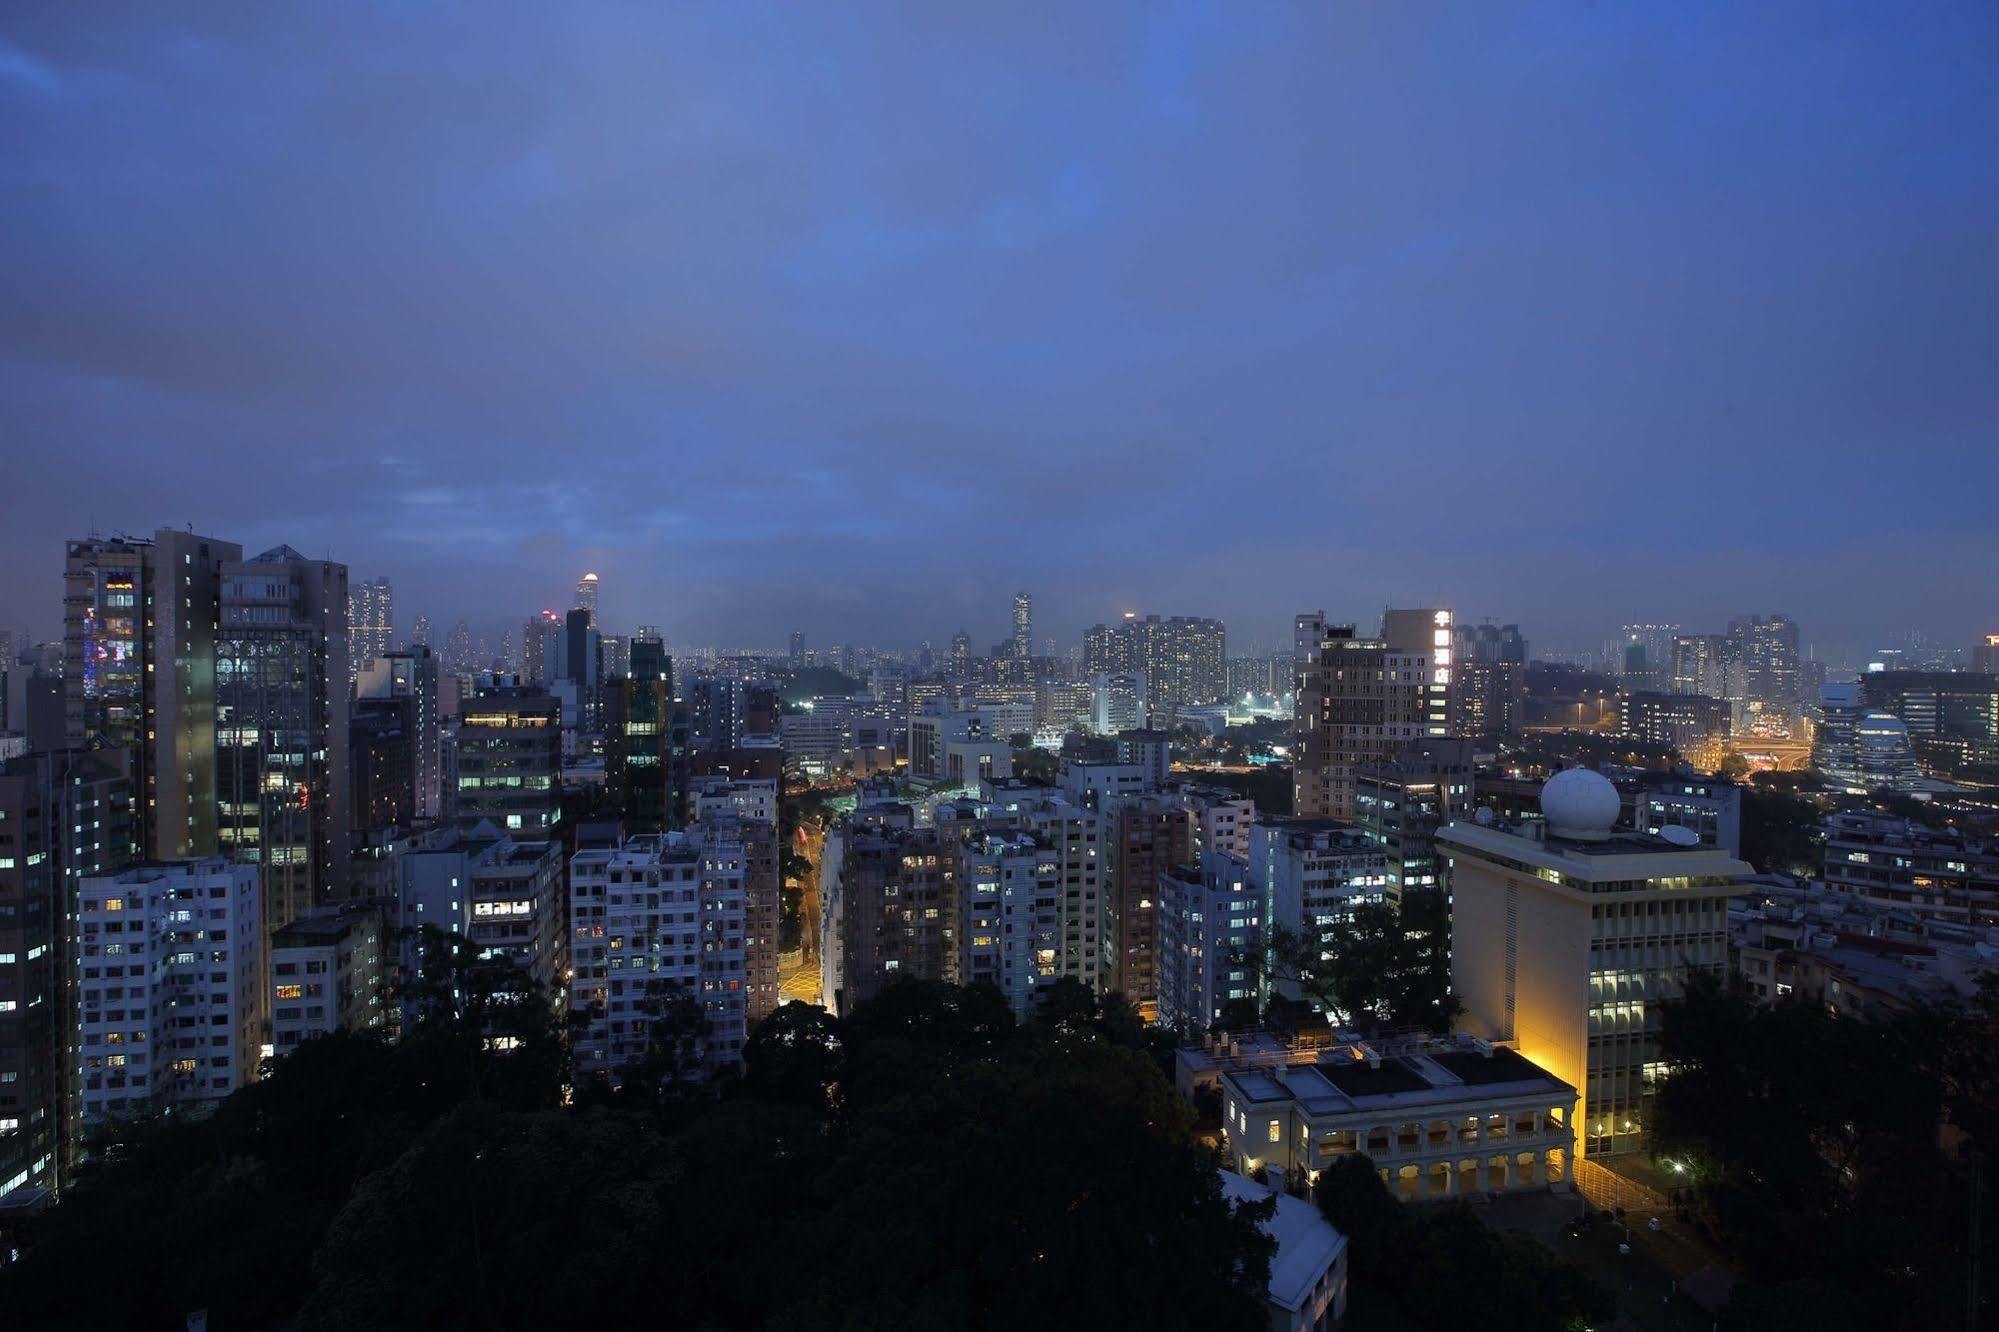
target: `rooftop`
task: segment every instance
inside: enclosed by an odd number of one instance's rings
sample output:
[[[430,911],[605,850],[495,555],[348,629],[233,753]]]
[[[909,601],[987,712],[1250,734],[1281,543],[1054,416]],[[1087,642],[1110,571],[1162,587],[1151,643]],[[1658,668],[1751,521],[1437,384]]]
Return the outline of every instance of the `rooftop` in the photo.
[[[1275,1214],[1261,1228],[1277,1242],[1277,1251],[1272,1255],[1268,1293],[1271,1301],[1292,1312],[1301,1308],[1322,1275],[1338,1261],[1348,1239],[1324,1218],[1315,1204],[1286,1194],[1278,1194]],[[1260,1202],[1273,1196],[1273,1190],[1233,1171],[1219,1171],[1224,1195],[1235,1204]]]

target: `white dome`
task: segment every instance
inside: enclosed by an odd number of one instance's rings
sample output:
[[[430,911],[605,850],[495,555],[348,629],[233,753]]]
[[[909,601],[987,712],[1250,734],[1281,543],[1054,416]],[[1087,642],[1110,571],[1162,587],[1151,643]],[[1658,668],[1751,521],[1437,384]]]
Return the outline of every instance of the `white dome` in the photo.
[[[1614,785],[1597,771],[1578,767],[1557,773],[1545,782],[1541,794],[1542,812],[1552,832],[1559,836],[1581,840],[1601,840],[1608,836],[1620,813],[1621,799]]]

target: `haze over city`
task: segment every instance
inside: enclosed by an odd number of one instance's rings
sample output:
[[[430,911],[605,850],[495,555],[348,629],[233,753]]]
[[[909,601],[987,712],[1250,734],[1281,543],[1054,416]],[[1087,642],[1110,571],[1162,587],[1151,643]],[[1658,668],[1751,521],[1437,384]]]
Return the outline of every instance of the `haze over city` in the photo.
[[[1989,494],[1999,479],[1999,166],[1990,6],[1810,6],[1474,7],[1446,22],[1407,6],[1010,6],[1004,15],[865,4],[761,16],[737,6],[491,12],[486,7],[20,6],[0,29],[0,399],[8,418],[0,624],[51,635],[61,541],[90,532],[191,525],[260,549],[282,542],[396,580],[403,609],[500,631],[598,569],[614,621],[661,624],[670,642],[777,644],[788,630],[886,644],[1000,635],[1006,595],[1033,586],[1046,630],[1067,644],[1124,608],[1222,616],[1242,646],[1283,647],[1292,613],[1317,606],[1364,621],[1386,603],[1443,603],[1522,624],[1549,648],[1598,644],[1631,618],[1715,629],[1743,610],[1784,607],[1820,654],[1856,658],[1915,632],[1953,644],[1991,627]]]

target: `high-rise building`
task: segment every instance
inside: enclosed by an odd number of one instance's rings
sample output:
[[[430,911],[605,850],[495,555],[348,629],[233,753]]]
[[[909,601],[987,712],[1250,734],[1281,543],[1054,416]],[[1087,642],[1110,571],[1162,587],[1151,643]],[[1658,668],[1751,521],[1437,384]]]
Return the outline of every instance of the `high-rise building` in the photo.
[[[1868,707],[1889,713],[1902,720],[1920,760],[1940,772],[1959,764],[1987,764],[1999,762],[1999,676],[1979,672],[1895,671],[1868,672],[1860,677],[1861,694]]]
[[[1727,635],[1697,634],[1693,635],[1675,635],[1671,641],[1670,692],[1686,695],[1700,695],[1712,698],[1737,700],[1745,696],[1734,641]]]
[[[313,907],[346,894],[350,844],[348,609],[347,569],[341,564],[311,560],[282,545],[251,560],[224,564],[215,657],[218,849],[259,869],[262,919],[268,933]]]
[[[1110,961],[1105,976],[1106,987],[1122,993],[1149,1020],[1158,1016],[1157,929],[1160,873],[1195,861],[1190,813],[1176,798],[1156,793],[1105,800],[1101,808],[1111,832],[1112,875],[1105,890],[1106,914],[1103,930]]]
[[[293,1052],[303,1041],[341,1031],[382,1031],[390,1025],[388,987],[393,961],[383,910],[375,903],[349,902],[317,908],[273,933],[270,972],[271,1045],[278,1056]]]
[[[1146,728],[1149,720],[1147,677],[1141,672],[1119,670],[1099,672],[1091,678],[1091,728],[1097,735],[1114,736],[1123,731]]]
[[[394,649],[394,600],[392,584],[386,576],[353,585],[349,597],[350,673],[355,674],[368,662]]]
[[[453,816],[460,829],[470,832],[486,820],[510,836],[532,839],[550,837],[560,818],[560,704],[545,691],[527,686],[495,683],[484,686],[462,704],[461,716],[453,735]]]
[[[1650,692],[1624,693],[1619,698],[1619,733],[1627,738],[1670,747],[1686,754],[1727,739],[1731,732],[1731,708],[1723,701],[1702,696]]]
[[[124,750],[33,752],[0,763],[0,896],[0,1197],[19,1187],[61,1189],[73,1151],[63,1107],[68,1100],[65,1052],[74,1007],[75,939],[68,927],[82,878],[115,873],[132,857],[131,794]]]
[[[409,650],[378,655],[360,666],[356,691],[357,701],[407,699],[415,792],[414,817],[427,821],[443,818],[441,751],[441,722],[438,663],[427,646],[413,645]]]
[[[1264,926],[1259,893],[1250,881],[1244,857],[1212,849],[1202,854],[1199,866],[1183,866],[1161,872],[1157,930],[1158,1019],[1162,1024],[1202,1033],[1222,1019],[1230,1002],[1257,998],[1257,975],[1244,955],[1261,938]]]
[[[561,637],[566,626],[564,618],[549,610],[545,610],[523,623],[520,676],[525,684],[545,688],[561,676],[561,663],[558,650]]]
[[[1433,841],[1437,829],[1454,819],[1467,816],[1474,803],[1474,760],[1471,740],[1453,737],[1432,737],[1412,742],[1390,758],[1361,766],[1355,773],[1354,821],[1383,852],[1386,876],[1385,897],[1399,907],[1407,893],[1437,890],[1441,881]]]
[[[963,676],[969,668],[970,658],[970,637],[965,631],[961,630],[952,636],[950,653],[951,657],[951,670],[954,675]]]
[[[1032,621],[1032,603],[1030,593],[1021,590],[1013,597],[1012,620],[1013,627],[1012,648],[1014,656],[1024,659],[1033,656]]]
[[[586,572],[577,584],[574,608],[585,612],[585,625],[593,629],[597,627],[597,620],[599,585],[599,576],[594,572]]]
[[[1427,657],[1426,735],[1443,735],[1451,722],[1455,692],[1455,624],[1453,611],[1443,608],[1403,609],[1384,609],[1381,636],[1391,654],[1407,658]]]
[[[802,663],[806,649],[806,637],[803,630],[794,630],[789,633],[788,650],[788,658],[794,665]]]
[[[1657,1045],[1662,1003],[1677,996],[1690,971],[1719,976],[1728,967],[1728,900],[1746,890],[1750,867],[1680,829],[1659,836],[1612,832],[1623,804],[1615,787],[1598,773],[1576,768],[1550,778],[1541,795],[1542,819],[1517,830],[1467,821],[1452,822],[1435,834],[1451,880],[1453,987],[1465,1006],[1463,1028],[1492,1041],[1517,1042],[1521,1055],[1582,1091],[1580,1150],[1587,1156],[1635,1150],[1642,1142],[1653,1084],[1664,1071]]]
[[[707,778],[694,795],[695,823],[721,831],[742,845],[744,865],[744,957],[747,1024],[751,1029],[779,1006],[779,932],[782,907],[778,780],[731,780]]]
[[[241,546],[186,532],[162,529],[150,540],[120,537],[67,542],[64,591],[65,631],[63,648],[64,746],[113,746],[131,753],[135,824],[143,855],[153,859],[212,853],[216,847],[216,642],[223,564],[241,558]]]
[[[1731,622],[1728,633],[1741,664],[1746,698],[1764,711],[1787,715],[1796,711],[1801,701],[1801,665],[1798,627],[1785,615],[1752,615],[1739,617]]]
[[[465,620],[460,619],[455,622],[446,639],[443,664],[444,673],[463,678],[475,675],[480,668],[476,658],[470,627]]]
[[[1294,812],[1302,817],[1352,817],[1354,768],[1389,758],[1411,740],[1444,734],[1447,725],[1449,681],[1433,681],[1432,656],[1426,652],[1394,650],[1384,638],[1360,639],[1354,625],[1329,624],[1323,612],[1300,615],[1295,625],[1297,687],[1293,728]]]
[[[954,844],[936,828],[850,827],[839,840],[838,891],[828,899],[837,904],[840,970],[826,996],[829,1007],[843,1016],[875,995],[889,982],[903,977],[958,981],[958,868]],[[827,855],[835,853],[835,840],[828,836]]]
[[[224,1099],[254,1077],[262,1038],[265,934],[259,909],[258,867],[206,857],[142,863],[115,874],[81,879],[76,914],[77,1002],[68,1036],[76,1094],[70,1105],[73,1141],[81,1142],[83,1126],[170,1112]]]
[[[1253,896],[1253,909],[1269,930],[1281,929],[1300,935],[1345,924],[1359,905],[1382,903],[1388,891],[1386,860],[1382,848],[1356,826],[1332,819],[1272,817],[1260,820],[1249,828],[1249,850],[1244,867]],[[1300,998],[1293,983],[1286,981],[1270,986],[1290,999]]]
[[[708,1024],[703,1053],[704,1071],[713,1072],[739,1065],[748,1025],[745,935],[746,857],[732,822],[725,825],[698,825],[689,831],[629,838],[620,848],[578,851],[570,863],[573,1046],[577,1075],[619,1083],[624,1069],[647,1054],[652,1019],[675,993],[699,1003]]]
[[[1675,663],[1673,645],[1679,630],[1679,625],[1627,624],[1621,629],[1619,650],[1626,690],[1633,692],[1668,692],[1672,690]]]
[[[1143,673],[1152,703],[1171,706],[1207,704],[1226,700],[1228,690],[1225,625],[1219,620],[1180,616],[1169,617],[1128,615],[1114,624],[1092,626],[1085,638],[1085,671],[1093,676],[1100,673]]]
[[[1985,634],[1973,648],[1971,669],[1975,672],[1985,674],[1999,674],[1999,634]]]
[[[392,829],[408,829],[415,820],[416,790],[416,747],[412,700],[405,698],[355,699],[349,725],[349,817],[354,833],[374,832],[386,837]],[[369,838],[358,839],[366,846]]]
[[[409,642],[412,647],[430,647],[432,643],[430,622],[427,616],[417,615],[414,620]]]
[[[1918,769],[1907,725],[1896,715],[1868,706],[1858,682],[1825,685],[1820,692],[1813,735],[1812,764],[1833,785],[1848,792],[1865,794],[1880,789],[1907,790],[1916,784]]]
[[[674,698],[671,660],[658,642],[635,641],[631,646],[632,674],[611,681],[605,691],[604,749],[607,796],[621,812],[627,832],[646,835],[682,826],[688,793],[690,745],[688,709]]]

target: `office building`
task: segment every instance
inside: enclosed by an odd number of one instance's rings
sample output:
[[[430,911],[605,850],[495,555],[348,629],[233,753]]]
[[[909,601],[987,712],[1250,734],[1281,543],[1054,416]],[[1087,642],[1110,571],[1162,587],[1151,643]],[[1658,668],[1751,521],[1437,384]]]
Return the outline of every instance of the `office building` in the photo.
[[[83,1126],[198,1109],[226,1097],[255,1076],[264,1020],[264,930],[259,911],[258,867],[207,857],[140,864],[113,875],[83,878],[78,889],[75,968],[77,1001],[68,1041],[74,1063],[73,1141],[81,1142]]]
[[[141,855],[156,859],[212,854],[216,849],[216,640],[224,563],[241,559],[240,545],[163,528],[150,540],[123,537],[79,539],[66,543],[62,669],[65,748],[104,746],[126,749],[131,756],[135,827]]]
[[[1008,778],[1012,772],[1010,733],[1001,728],[1005,719],[995,719],[986,708],[959,709],[937,699],[910,716],[908,776],[914,781],[956,788],[975,787],[983,780]]]
[[[607,796],[623,814],[625,830],[636,835],[658,833],[683,826],[690,775],[690,719],[687,707],[673,696],[673,664],[661,643],[641,640],[631,644],[632,675],[611,680],[605,690],[604,748]]]
[[[1868,672],[1859,678],[1862,700],[1868,708],[1891,714],[1902,721],[1919,760],[1939,776],[1959,766],[1999,763],[1999,675],[1971,672],[1889,670]]]
[[[342,1031],[384,1031],[390,1026],[389,985],[393,959],[384,913],[379,903],[351,902],[318,907],[272,933],[270,1018],[272,1048],[279,1057],[292,1052],[304,1041]]]
[[[362,663],[357,676],[356,691],[357,707],[385,700],[407,700],[406,713],[412,753],[415,819],[436,820],[443,817],[441,740],[442,726],[438,662],[427,646],[415,645],[406,650],[381,653]]]
[[[1447,608],[1398,609],[1384,609],[1381,637],[1391,655],[1408,658],[1426,657],[1425,734],[1443,735],[1451,721],[1455,705],[1456,666],[1454,613]]]
[[[1699,695],[1643,692],[1622,694],[1619,698],[1619,733],[1627,738],[1671,748],[1682,753],[1691,753],[1727,740],[1731,731],[1731,709],[1724,701]]]
[[[348,807],[353,832],[407,828],[414,822],[416,801],[416,751],[410,698],[356,699],[349,725]],[[352,855],[350,838],[349,877],[351,887]]]
[[[1741,854],[1741,816],[1742,788],[1726,779],[1685,772],[1640,771],[1618,774],[1615,782],[1626,811],[1619,824],[1646,835],[1663,835],[1668,827],[1685,829],[1702,845],[1714,847],[1737,859]]]
[[[453,734],[454,820],[466,832],[487,821],[511,836],[532,839],[550,836],[560,818],[560,704],[543,690],[516,684],[490,683],[465,702]]]
[[[350,679],[375,659],[386,655],[395,649],[394,630],[394,595],[390,580],[385,576],[353,585],[349,593]]]
[[[578,582],[573,608],[584,613],[583,623],[585,628],[593,630],[598,627],[598,601],[600,580],[596,572],[586,572]]]
[[[1330,624],[1322,612],[1299,615],[1295,624],[1297,699],[1293,727],[1294,811],[1304,817],[1352,818],[1355,768],[1389,758],[1412,740],[1443,734],[1447,727],[1449,703],[1448,675],[1441,685],[1434,679],[1431,654],[1393,650],[1384,638],[1357,638],[1355,626]],[[1398,631],[1407,643],[1415,634],[1410,621],[1398,621]]]
[[[1612,832],[1623,804],[1611,781],[1587,769],[1570,769],[1549,779],[1541,793],[1542,820],[1514,829],[1495,822],[1455,821],[1435,834],[1451,880],[1453,987],[1465,1007],[1461,1028],[1489,1041],[1515,1043],[1526,1059],[1580,1091],[1578,1152],[1590,1156],[1635,1150],[1642,1144],[1653,1083],[1663,1071],[1657,1044],[1662,1002],[1678,995],[1688,973],[1720,974],[1728,967],[1728,900],[1743,893],[1751,867],[1677,829],[1659,835]]]
[[[1143,676],[1151,703],[1169,706],[1223,702],[1228,698],[1225,625],[1219,620],[1180,616],[1170,617],[1128,615],[1113,625],[1094,625],[1085,636],[1085,670],[1088,675],[1118,674]]]
[[[1033,656],[1032,619],[1032,600],[1029,592],[1021,591],[1014,595],[1012,609],[1012,630],[1011,649],[1015,658],[1026,659]]]
[[[348,593],[346,566],[308,559],[283,545],[247,561],[223,564],[220,615],[214,661],[218,816],[217,847],[222,853],[256,865],[260,876],[260,914],[267,934],[317,905],[347,894],[350,845]]]
[[[1859,682],[1827,684],[1820,690],[1813,734],[1812,765],[1832,786],[1849,793],[1866,794],[1877,790],[1910,791],[1919,784],[1918,766],[1907,725],[1897,715],[1867,705]]]

